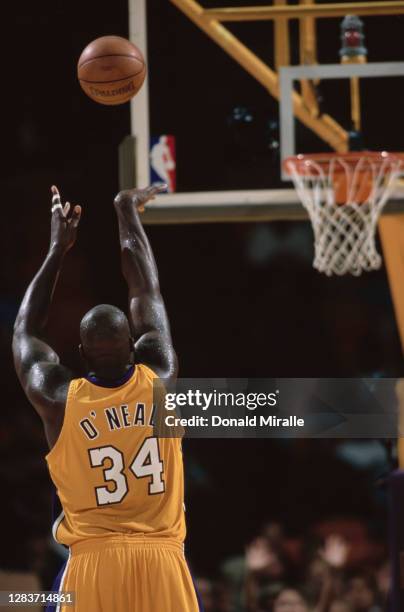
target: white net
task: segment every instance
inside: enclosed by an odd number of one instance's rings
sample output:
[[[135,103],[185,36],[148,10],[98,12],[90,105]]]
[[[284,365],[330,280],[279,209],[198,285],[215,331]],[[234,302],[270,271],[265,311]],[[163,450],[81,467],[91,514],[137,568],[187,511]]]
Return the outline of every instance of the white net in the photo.
[[[349,154],[322,160],[316,155],[312,158],[304,156],[286,159],[285,166],[294,183],[296,190],[303,205],[307,210],[313,226],[315,254],[313,265],[316,269],[328,275],[350,273],[357,276],[366,271],[378,269],[381,264],[381,258],[376,249],[375,239],[377,222],[381,212],[392,192],[398,175],[402,166],[402,160],[393,154],[379,154],[357,155]]]

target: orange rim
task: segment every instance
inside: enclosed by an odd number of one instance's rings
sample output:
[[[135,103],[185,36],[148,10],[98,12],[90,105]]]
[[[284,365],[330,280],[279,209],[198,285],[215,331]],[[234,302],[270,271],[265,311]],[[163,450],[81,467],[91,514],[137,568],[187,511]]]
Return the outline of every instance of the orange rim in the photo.
[[[359,151],[357,152],[338,153],[336,152],[324,153],[302,154],[286,158],[283,163],[284,168],[287,173],[291,174],[289,166],[293,164],[293,169],[302,175],[305,175],[307,168],[311,166],[313,162],[323,169],[327,169],[333,160],[337,161],[341,161],[351,166],[355,166],[362,158],[368,159],[372,164],[376,164],[382,167],[383,163],[387,161],[393,162],[398,161],[404,164],[404,152],[370,151]],[[333,169],[334,173],[344,172],[344,168],[342,164],[336,164]],[[386,173],[390,167],[387,164]]]

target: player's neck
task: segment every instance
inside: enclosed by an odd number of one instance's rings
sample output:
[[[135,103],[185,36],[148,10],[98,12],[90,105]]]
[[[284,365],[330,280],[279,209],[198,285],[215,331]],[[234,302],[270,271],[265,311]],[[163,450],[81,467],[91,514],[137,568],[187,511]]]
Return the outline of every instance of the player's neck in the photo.
[[[130,378],[133,373],[135,365],[131,364],[127,364],[124,368],[117,368],[116,370],[107,372],[94,370],[88,373],[86,377],[91,382],[103,386],[117,385],[123,384]]]

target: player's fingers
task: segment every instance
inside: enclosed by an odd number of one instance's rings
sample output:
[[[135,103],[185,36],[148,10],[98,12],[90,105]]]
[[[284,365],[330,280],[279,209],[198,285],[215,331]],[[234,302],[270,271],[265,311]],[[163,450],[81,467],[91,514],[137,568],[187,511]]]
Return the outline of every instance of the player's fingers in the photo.
[[[137,198],[138,200],[138,211],[143,212],[139,207],[154,199],[157,194],[162,192],[167,189],[167,185],[163,183],[158,183],[160,184],[155,184],[148,187],[141,192],[138,192]]]
[[[153,196],[163,192],[167,190],[168,186],[166,183],[155,183],[147,188],[148,193],[153,197]]]
[[[140,198],[142,202],[146,202],[155,197],[157,194],[167,190],[167,185],[164,183],[157,183],[152,185],[151,185],[142,191],[138,196],[138,198],[140,194]]]
[[[64,207],[63,208],[63,214],[65,218],[67,217],[70,210],[70,203],[68,202],[66,202]]]
[[[82,212],[82,209],[80,205],[75,205],[73,211],[71,218],[71,223],[72,227],[77,228],[79,224]]]
[[[59,192],[56,186],[53,185],[51,188],[52,196],[52,206],[51,210],[52,214],[56,212],[60,215],[63,215],[63,209]]]

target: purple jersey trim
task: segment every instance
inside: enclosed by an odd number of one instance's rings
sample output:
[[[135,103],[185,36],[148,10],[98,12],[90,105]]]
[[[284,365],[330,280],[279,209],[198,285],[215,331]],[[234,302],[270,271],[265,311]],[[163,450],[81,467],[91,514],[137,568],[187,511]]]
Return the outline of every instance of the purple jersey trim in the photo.
[[[67,561],[62,565],[62,566],[52,586],[52,592],[59,592],[60,587],[62,578],[66,567]],[[48,603],[45,609],[45,612],[56,612],[57,606],[57,604],[53,603]]]
[[[132,376],[136,366],[132,366],[126,373],[122,378],[115,380],[108,380],[93,376],[90,375],[86,377],[86,380],[97,386],[108,388],[114,388],[119,387],[126,383]]]
[[[204,609],[200,594],[199,593],[197,588],[196,585],[194,577],[190,567],[187,561],[186,561],[188,568],[189,569],[193,585],[197,600],[199,611],[200,612],[205,612]]]

